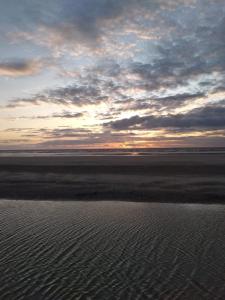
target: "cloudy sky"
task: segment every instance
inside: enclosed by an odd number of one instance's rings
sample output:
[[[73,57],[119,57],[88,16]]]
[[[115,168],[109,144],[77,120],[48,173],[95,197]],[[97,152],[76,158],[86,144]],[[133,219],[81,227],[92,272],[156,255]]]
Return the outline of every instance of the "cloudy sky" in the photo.
[[[47,148],[162,147],[213,146],[225,146],[225,0],[38,0],[0,0],[0,149]]]

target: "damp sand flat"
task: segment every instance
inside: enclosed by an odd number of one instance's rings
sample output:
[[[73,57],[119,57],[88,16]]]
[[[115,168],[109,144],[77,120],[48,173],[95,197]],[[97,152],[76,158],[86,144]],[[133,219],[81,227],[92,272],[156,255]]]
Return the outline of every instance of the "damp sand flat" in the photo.
[[[194,153],[190,154],[178,153],[180,154],[168,154],[162,155],[156,154],[149,156],[84,156],[58,157],[54,156],[44,157],[0,157],[0,198],[17,199],[21,199],[58,200],[62,199],[75,200],[104,200],[145,201],[198,203],[202,202],[207,203],[225,203],[225,154],[221,153],[205,154]]]
[[[59,202],[44,201],[40,202],[30,201],[0,200],[0,299],[8,300],[36,299],[40,300],[107,299],[160,299],[164,300],[187,299],[225,299],[225,205],[170,204],[121,202]]]

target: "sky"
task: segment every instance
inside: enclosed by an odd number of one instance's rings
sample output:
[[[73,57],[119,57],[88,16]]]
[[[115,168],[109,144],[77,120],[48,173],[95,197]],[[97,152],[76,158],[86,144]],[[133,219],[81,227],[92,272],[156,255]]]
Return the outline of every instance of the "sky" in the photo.
[[[215,147],[225,146],[225,0],[39,0],[0,0],[0,149],[46,149],[99,148],[189,147]]]

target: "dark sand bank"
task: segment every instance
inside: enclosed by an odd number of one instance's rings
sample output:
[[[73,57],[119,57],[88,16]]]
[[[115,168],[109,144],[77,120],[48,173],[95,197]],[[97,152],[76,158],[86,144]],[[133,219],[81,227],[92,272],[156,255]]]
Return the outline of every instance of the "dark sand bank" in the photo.
[[[123,200],[165,202],[186,202],[225,203],[225,154],[198,154],[175,154],[144,156],[106,156],[42,157],[4,157],[0,158],[0,198],[17,199],[50,199],[55,200],[59,199],[76,200],[102,200],[106,199],[113,200]]]

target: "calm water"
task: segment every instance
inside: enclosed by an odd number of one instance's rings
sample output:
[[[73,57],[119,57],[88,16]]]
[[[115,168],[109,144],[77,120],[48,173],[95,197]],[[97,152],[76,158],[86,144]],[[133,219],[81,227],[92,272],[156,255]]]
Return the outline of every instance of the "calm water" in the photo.
[[[61,150],[0,150],[0,157],[24,157],[47,156],[119,156],[142,155],[147,155],[162,154],[169,154],[176,153],[174,154],[185,153],[206,153],[204,154],[210,153],[214,154],[219,153],[225,153],[225,148],[223,147],[205,148],[192,148],[145,148],[139,149],[141,148],[131,149],[81,149],[65,150],[67,149]]]
[[[213,205],[192,205],[116,202],[55,202],[7,201],[0,200],[0,299],[8,300],[35,300],[110,299],[210,299],[225,299],[225,206]]]

